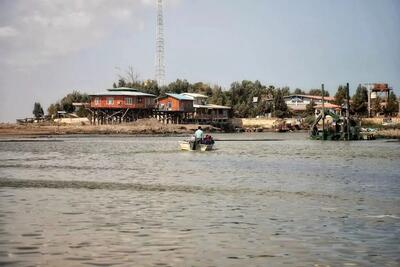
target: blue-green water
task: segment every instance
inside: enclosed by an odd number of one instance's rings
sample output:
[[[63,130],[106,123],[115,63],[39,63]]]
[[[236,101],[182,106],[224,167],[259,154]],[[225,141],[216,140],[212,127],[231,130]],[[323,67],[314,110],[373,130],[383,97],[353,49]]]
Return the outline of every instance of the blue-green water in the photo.
[[[78,266],[82,265],[175,266],[400,266],[400,142],[375,141],[345,142],[324,142],[307,140],[305,134],[288,134],[260,133],[254,134],[217,135],[221,139],[279,138],[283,141],[217,142],[215,152],[183,152],[178,150],[179,137],[73,137],[51,138],[59,142],[0,142],[0,263],[21,266]]]

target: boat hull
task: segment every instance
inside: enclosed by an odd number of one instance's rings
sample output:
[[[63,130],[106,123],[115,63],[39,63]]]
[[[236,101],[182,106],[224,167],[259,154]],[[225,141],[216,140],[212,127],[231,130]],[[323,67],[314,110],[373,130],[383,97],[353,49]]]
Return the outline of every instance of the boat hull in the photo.
[[[193,150],[190,145],[190,142],[185,141],[181,141],[183,142],[180,142],[180,148],[181,150],[192,151],[209,151],[213,149],[213,145],[211,144],[200,144],[196,145],[196,149]]]

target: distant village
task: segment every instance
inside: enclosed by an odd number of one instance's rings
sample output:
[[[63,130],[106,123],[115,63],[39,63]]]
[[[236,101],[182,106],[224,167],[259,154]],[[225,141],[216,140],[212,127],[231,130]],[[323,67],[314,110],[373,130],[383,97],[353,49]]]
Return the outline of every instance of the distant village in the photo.
[[[211,86],[202,82],[192,84],[185,80],[178,80],[163,87],[158,87],[156,82],[151,80],[142,82],[137,81],[127,82],[127,79],[119,79],[118,84],[114,83],[113,88],[87,94],[76,91],[69,94],[56,103],[49,106],[46,115],[40,103],[35,103],[33,112],[34,118],[18,119],[18,123],[52,121],[69,123],[73,121],[95,125],[128,123],[145,118],[155,118],[163,123],[180,124],[190,123],[215,125],[219,126],[230,123],[234,118],[266,118],[295,119],[299,121],[313,120],[323,107],[329,111],[340,115],[343,109],[346,109],[346,85],[338,86],[336,94],[331,97],[327,91],[319,89],[313,89],[306,92],[300,89],[291,90],[287,87],[279,88],[263,85],[258,81],[245,81],[232,83],[230,90],[223,90],[218,86]],[[359,117],[381,117],[388,118],[397,116],[399,112],[399,101],[391,87],[385,83],[358,84],[357,90],[350,99],[350,113]]]

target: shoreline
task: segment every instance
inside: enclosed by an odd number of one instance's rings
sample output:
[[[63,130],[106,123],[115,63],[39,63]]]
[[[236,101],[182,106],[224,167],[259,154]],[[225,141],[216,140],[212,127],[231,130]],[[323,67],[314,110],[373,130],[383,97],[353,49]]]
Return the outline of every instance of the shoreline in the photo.
[[[0,140],[10,139],[39,138],[70,137],[86,137],[107,136],[130,137],[134,136],[139,137],[151,137],[174,136],[178,137],[193,134],[199,125],[197,124],[164,124],[155,119],[143,119],[131,123],[108,125],[94,125],[80,124],[82,125],[64,124],[60,125],[47,123],[28,124],[0,123]],[[400,139],[400,129],[397,127],[382,127],[373,132],[374,136],[378,139]],[[203,129],[206,133],[241,133],[239,132],[226,132],[219,128],[209,125],[201,125]],[[244,131],[248,133],[255,132],[276,132],[272,129],[263,127],[261,131]],[[294,132],[303,133],[309,131],[307,130],[300,130]]]
[[[187,124],[165,124],[155,119],[141,119],[131,123],[101,125],[79,124],[67,124],[43,123],[27,124],[5,123],[0,123],[0,139],[12,138],[16,139],[27,138],[36,138],[40,137],[45,138],[50,138],[60,136],[80,136],[84,137],[89,136],[175,136],[184,136],[192,134],[197,130],[198,126],[202,127],[205,133],[235,133],[233,132],[225,131],[221,128],[215,127],[211,125]],[[273,129],[263,128],[263,132],[275,132]]]
[[[110,135],[120,135],[134,136],[142,135],[146,136],[153,135],[157,136],[168,135],[178,135],[191,134],[197,129],[198,125],[192,124],[164,124],[156,120],[150,119],[152,120],[139,120],[135,122],[126,124],[104,125],[69,125],[65,124],[61,125],[44,123],[19,125],[21,124],[0,124],[0,138],[9,137],[50,137],[72,135],[93,136],[97,135],[101,136]],[[207,124],[202,126],[206,132],[218,132],[222,130]]]

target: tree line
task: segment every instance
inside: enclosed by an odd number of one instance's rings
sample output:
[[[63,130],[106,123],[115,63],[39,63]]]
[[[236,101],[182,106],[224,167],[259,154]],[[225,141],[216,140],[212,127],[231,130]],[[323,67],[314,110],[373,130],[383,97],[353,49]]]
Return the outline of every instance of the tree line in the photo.
[[[233,82],[228,90],[223,90],[219,85],[212,85],[201,82],[191,83],[186,80],[178,79],[163,87],[158,87],[156,81],[147,81],[143,82],[137,81],[133,82],[121,77],[118,82],[113,84],[114,87],[124,87],[137,88],[141,91],[159,96],[163,96],[167,93],[198,93],[203,94],[209,97],[208,102],[212,104],[231,106],[234,117],[255,117],[261,115],[270,114],[274,117],[282,118],[291,116],[294,113],[289,109],[284,100],[284,97],[292,94],[301,95],[305,95],[322,96],[322,89],[311,89],[307,91],[297,88],[293,91],[288,87],[278,87],[262,85],[258,80],[254,81],[244,80],[240,82]],[[364,86],[358,85],[354,95],[350,97],[350,113],[354,115],[363,116],[368,116],[368,89]],[[399,105],[396,94],[391,90],[386,107],[380,104],[385,100],[378,97],[372,100],[372,110],[373,114],[378,114],[393,115],[399,112]],[[346,85],[339,85],[334,96],[334,103],[340,106],[344,105],[346,98]],[[313,114],[315,104],[313,100],[302,115],[307,116]],[[325,90],[324,96],[330,97],[329,92]]]
[[[48,116],[52,118],[56,117],[59,111],[63,111],[67,113],[71,113],[75,112],[79,117],[84,117],[88,116],[89,112],[83,107],[76,108],[72,103],[86,103],[90,102],[90,97],[86,93],[82,93],[78,91],[74,91],[65,96],[60,100],[55,103],[53,103],[49,106],[47,110]],[[35,102],[33,111],[33,115],[37,118],[43,117],[44,115],[43,109],[40,103]]]
[[[191,83],[185,79],[178,79],[164,87],[159,87],[156,81],[151,80],[142,82],[120,77],[119,81],[113,84],[113,88],[121,87],[136,88],[146,93],[150,93],[159,96],[165,96],[166,93],[198,93],[208,96],[208,102],[212,104],[228,106],[232,108],[232,115],[236,117],[254,117],[271,113],[272,116],[281,118],[290,116],[291,112],[284,100],[284,96],[292,94],[299,94],[322,95],[321,89],[312,89],[307,92],[297,88],[292,92],[289,87],[278,88],[278,87],[264,85],[258,80],[254,81],[244,80],[240,82],[233,82],[228,90],[223,90],[221,86],[216,85],[212,85],[202,82]],[[329,92],[325,91],[324,95],[329,97]]]
[[[288,87],[277,87],[264,85],[258,80],[254,81],[244,80],[240,82],[233,82],[228,90],[223,90],[219,85],[212,85],[202,82],[191,83],[185,79],[178,79],[163,87],[158,86],[156,81],[152,80],[139,81],[132,71],[127,77],[119,77],[119,80],[113,84],[113,88],[122,87],[135,88],[143,92],[153,94],[157,96],[163,96],[167,93],[199,93],[208,96],[208,102],[212,104],[228,106],[232,108],[231,112],[234,117],[244,117],[242,118],[261,116],[268,114],[278,118],[291,117],[293,113],[284,101],[284,97],[292,94],[311,95],[322,96],[322,89],[311,89],[307,91],[297,88],[293,91]],[[87,94],[74,91],[65,96],[59,101],[50,105],[47,110],[49,115],[54,117],[58,111],[64,111],[68,113],[76,112],[78,116],[87,116],[88,112],[83,108],[77,108],[72,104],[76,102],[81,103],[89,102],[90,98]],[[355,115],[364,116],[368,115],[368,92],[366,87],[359,85],[351,100],[350,112]],[[393,115],[398,112],[398,101],[396,96],[393,91],[389,94],[388,104],[384,107],[381,106],[382,99],[378,98],[374,99],[372,103],[372,109],[375,114],[383,113],[386,115]],[[334,97],[336,105],[343,105],[346,98],[346,87],[340,84]],[[315,103],[311,102],[306,108],[303,116],[313,115]],[[324,91],[324,96],[329,96],[329,91]],[[39,109],[36,105],[40,103],[35,103],[35,110]],[[39,113],[34,111],[35,116]]]

